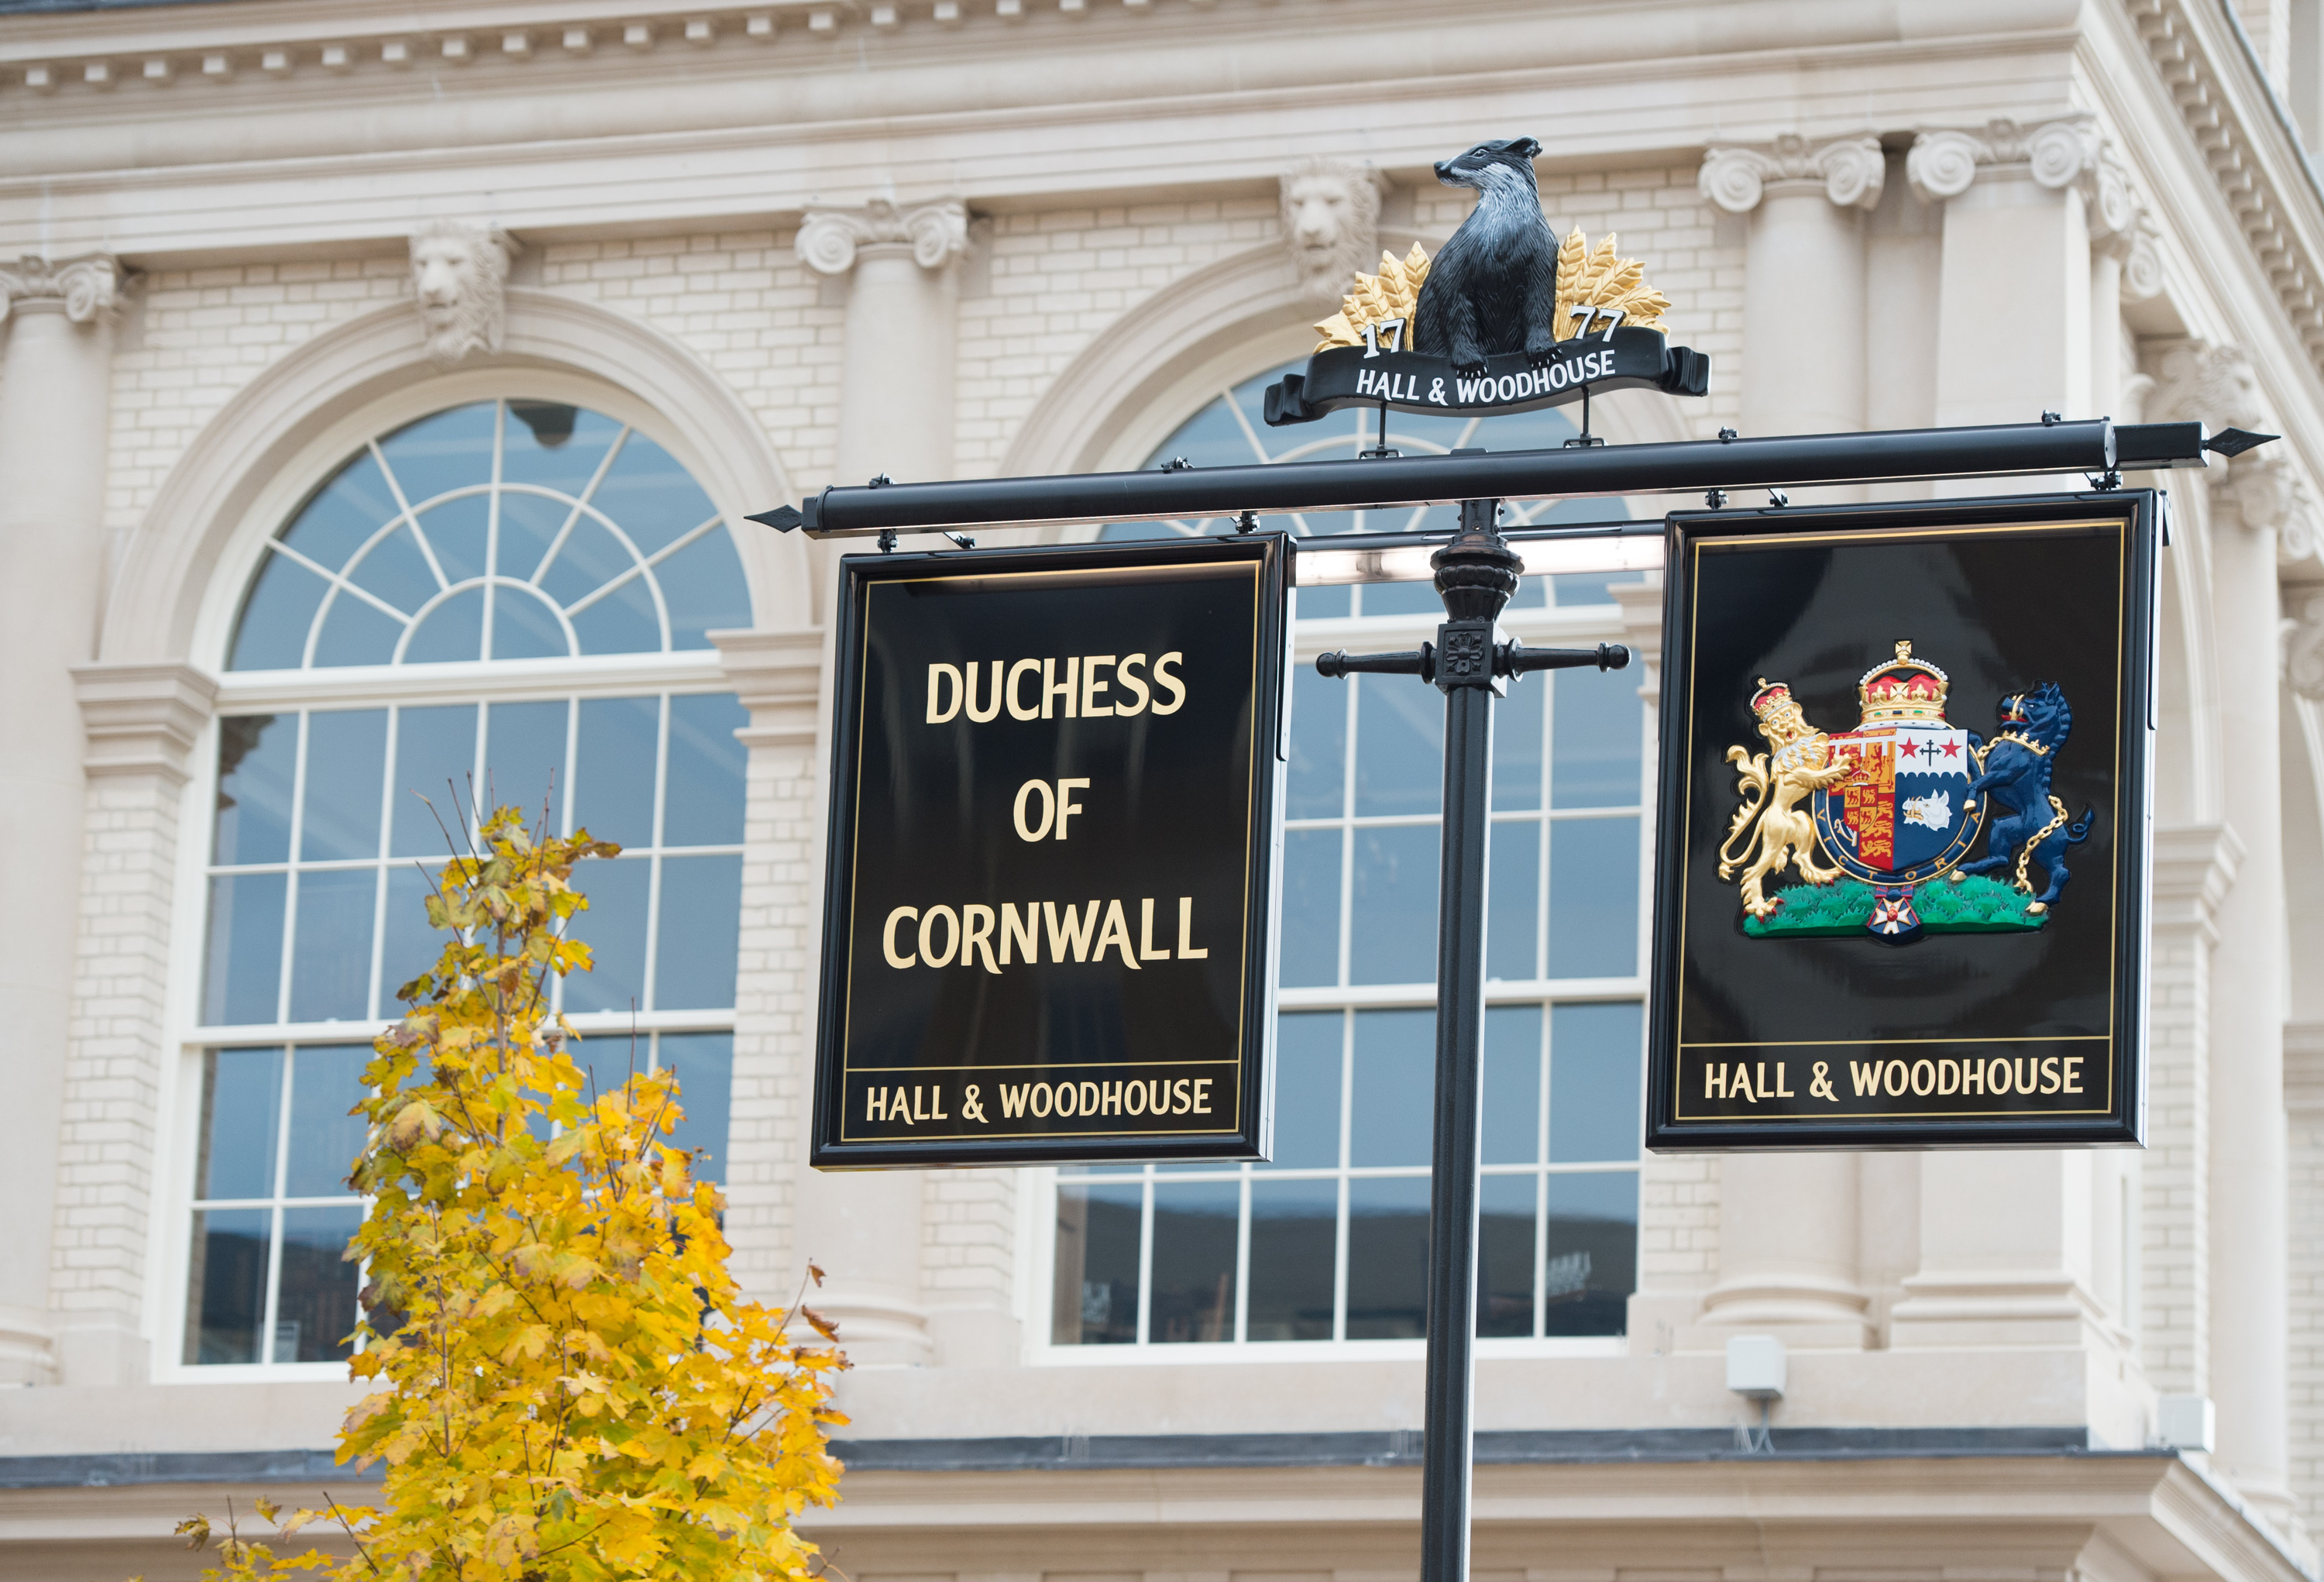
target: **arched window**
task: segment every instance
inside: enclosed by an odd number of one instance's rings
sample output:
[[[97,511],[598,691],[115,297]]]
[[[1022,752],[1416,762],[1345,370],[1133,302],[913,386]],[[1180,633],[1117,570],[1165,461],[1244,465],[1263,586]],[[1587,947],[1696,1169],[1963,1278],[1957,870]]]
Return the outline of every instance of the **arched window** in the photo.
[[[1409,647],[1443,609],[1427,582],[1300,589],[1286,796],[1273,1161],[1265,1165],[1110,1167],[1058,1172],[1050,1344],[1075,1347],[1416,1341],[1424,1329],[1443,712],[1441,698],[1408,677],[1321,678],[1311,662],[1321,647]],[[1636,1273],[1642,1081],[1641,835],[1645,720],[1635,675],[1566,671],[1521,681],[1496,708],[1489,895],[1479,1336],[1550,1347],[1604,1347],[1623,1332]],[[1351,456],[1379,444],[1377,414],[1344,411],[1311,425],[1268,430],[1260,403],[1280,367],[1222,391],[1148,458],[1213,467]],[[1506,620],[1527,642],[1575,644],[1622,639],[1610,588],[1636,573],[1526,578]],[[1390,414],[1386,444],[1404,453],[1554,448],[1577,432],[1562,410],[1486,419]],[[1452,511],[1441,507],[1260,519],[1300,534],[1452,527]],[[1580,501],[1511,511],[1516,522],[1619,518],[1618,502]],[[1107,537],[1232,532],[1231,519],[1110,526]],[[1351,616],[1385,629],[1370,641]]]
[[[375,1029],[401,1012],[395,991],[431,962],[443,940],[428,929],[421,899],[476,803],[514,802],[622,845],[622,856],[576,874],[591,903],[575,921],[597,965],[563,985],[560,1004],[585,1037],[582,1058],[620,1071],[637,1059],[679,1069],[687,1115],[680,1144],[707,1150],[703,1173],[720,1178],[724,1157],[743,836],[743,710],[724,686],[706,633],[751,624],[742,566],[716,506],[664,447],[624,422],[577,405],[508,398],[456,406],[374,437],[345,460],[270,539],[233,625],[221,694],[206,876],[206,927],[189,1055],[194,1107],[182,1365],[281,1365],[342,1360],[355,1318],[355,1272],[338,1259],[362,1209],[344,1183],[363,1129],[347,1116]]]

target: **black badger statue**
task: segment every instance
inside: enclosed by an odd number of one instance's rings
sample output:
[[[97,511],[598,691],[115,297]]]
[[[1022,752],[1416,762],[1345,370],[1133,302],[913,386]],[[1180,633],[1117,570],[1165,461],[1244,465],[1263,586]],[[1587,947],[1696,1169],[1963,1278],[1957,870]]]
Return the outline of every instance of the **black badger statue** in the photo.
[[[1448,359],[1458,373],[1473,376],[1483,372],[1488,356],[1522,351],[1535,366],[1555,356],[1555,307],[1558,243],[1541,206],[1531,161],[1541,150],[1532,137],[1485,143],[1434,167],[1440,181],[1478,190],[1478,204],[1433,260],[1417,300],[1412,345],[1416,352]]]

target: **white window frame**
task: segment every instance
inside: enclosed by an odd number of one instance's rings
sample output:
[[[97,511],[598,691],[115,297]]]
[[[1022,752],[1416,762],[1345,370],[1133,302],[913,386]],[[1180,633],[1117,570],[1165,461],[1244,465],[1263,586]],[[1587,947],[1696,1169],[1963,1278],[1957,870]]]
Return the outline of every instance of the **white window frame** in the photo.
[[[269,671],[226,671],[235,620],[274,535],[309,495],[370,440],[438,412],[487,399],[569,402],[621,421],[662,446],[701,481],[684,447],[659,414],[617,386],[550,369],[470,370],[422,382],[366,404],[324,428],[258,487],[212,574],[196,623],[191,652],[219,679],[211,717],[192,750],[195,767],[180,800],[165,1017],[174,1034],[159,1078],[142,1328],[157,1383],[346,1381],[345,1362],[197,1365],[183,1361],[192,1249],[190,1222],[200,1142],[198,1105],[203,1056],[209,1049],[367,1041],[392,1021],[213,1027],[199,1022],[220,722],[233,715],[420,705],[733,692],[715,648],[653,653]],[[652,1032],[735,1032],[736,1010],[576,1013],[568,1018],[586,1041]]]
[[[1423,1338],[1057,1345],[1051,1338],[1059,1170],[1046,1167],[1029,1171],[1019,1225],[1019,1267],[1027,1272],[1016,1291],[1028,1364],[1039,1366],[1114,1367],[1302,1361],[1415,1360],[1425,1355]],[[1487,1006],[1643,1002],[1646,994],[1651,910],[1654,711],[1649,707],[1641,715],[1640,796],[1636,815],[1640,822],[1635,971],[1626,976],[1579,979],[1488,980]],[[1292,648],[1294,668],[1305,668],[1324,651],[1408,649],[1434,636],[1441,617],[1408,615],[1294,620]],[[1509,609],[1500,622],[1511,635],[1530,645],[1573,646],[1624,640],[1621,624],[1606,606]],[[1282,1012],[1434,1007],[1437,985],[1430,983],[1277,989],[1276,1008]],[[1606,1357],[1629,1355],[1630,1335],[1594,1337],[1478,1337],[1480,1357]],[[1630,1170],[1644,1178],[1644,1150],[1637,1160],[1576,1165],[1576,1171]],[[1239,1230],[1239,1265],[1249,1248],[1248,1185]],[[1237,1307],[1248,1301],[1247,1271],[1238,1267]],[[1536,1165],[1529,1171],[1563,1173],[1560,1167]],[[1639,1065],[1641,1115],[1644,1103],[1644,1059]],[[1139,1178],[1118,1177],[1081,1179],[1125,1182]],[[1151,1280],[1149,1268],[1141,1282],[1141,1300]]]

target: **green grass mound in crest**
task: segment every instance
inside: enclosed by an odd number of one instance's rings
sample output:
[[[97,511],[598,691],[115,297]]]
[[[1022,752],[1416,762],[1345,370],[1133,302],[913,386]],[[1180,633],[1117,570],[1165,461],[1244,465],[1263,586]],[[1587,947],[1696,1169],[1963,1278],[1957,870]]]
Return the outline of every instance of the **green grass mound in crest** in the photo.
[[[2031,898],[2010,884],[1983,875],[1970,875],[1956,883],[1945,878],[1918,886],[1912,902],[1926,930],[1931,933],[2019,931],[2039,929],[2046,922],[2046,914],[2027,915],[2024,908]],[[1845,879],[1825,885],[1798,884],[1777,892],[1778,909],[1765,920],[1746,916],[1743,930],[1750,938],[1847,938],[1868,929],[1874,901],[1873,888],[1858,880]]]

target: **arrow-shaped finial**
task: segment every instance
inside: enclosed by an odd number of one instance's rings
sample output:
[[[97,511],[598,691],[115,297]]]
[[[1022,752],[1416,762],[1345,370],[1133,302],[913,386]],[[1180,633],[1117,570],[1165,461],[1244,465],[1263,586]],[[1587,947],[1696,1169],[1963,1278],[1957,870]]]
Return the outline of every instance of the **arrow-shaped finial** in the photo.
[[[801,512],[787,504],[766,512],[748,515],[746,519],[770,527],[779,532],[791,532],[802,526],[805,519]]]
[[[2278,435],[2255,433],[2229,426],[2209,436],[2203,440],[2203,449],[2230,458],[2278,439]]]

